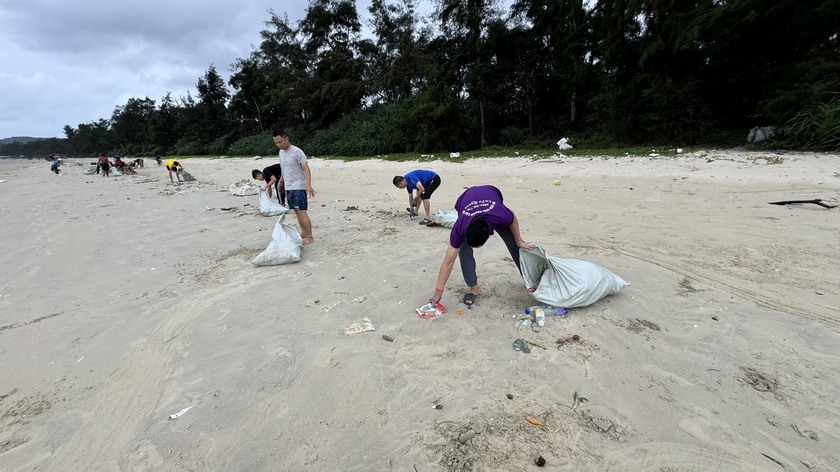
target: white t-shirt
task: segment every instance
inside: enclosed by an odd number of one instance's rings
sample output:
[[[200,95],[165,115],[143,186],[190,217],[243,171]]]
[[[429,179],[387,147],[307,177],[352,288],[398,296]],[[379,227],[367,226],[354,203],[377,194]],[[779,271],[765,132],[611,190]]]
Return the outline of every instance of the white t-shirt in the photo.
[[[288,150],[279,150],[279,161],[282,169],[286,191],[295,190],[306,190],[306,176],[300,164],[307,162],[307,157],[301,149],[291,144]]]

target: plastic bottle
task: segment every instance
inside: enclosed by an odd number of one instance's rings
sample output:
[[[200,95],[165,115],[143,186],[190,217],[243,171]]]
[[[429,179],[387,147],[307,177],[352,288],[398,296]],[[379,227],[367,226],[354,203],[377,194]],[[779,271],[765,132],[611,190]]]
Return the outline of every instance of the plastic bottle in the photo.
[[[543,309],[541,308],[536,308],[534,312],[536,322],[539,327],[543,327],[545,323],[545,313]]]
[[[538,309],[542,309],[546,314],[553,315],[564,315],[568,313],[568,311],[566,308],[547,306],[549,305],[541,305],[529,307],[525,309],[525,314],[533,314]]]

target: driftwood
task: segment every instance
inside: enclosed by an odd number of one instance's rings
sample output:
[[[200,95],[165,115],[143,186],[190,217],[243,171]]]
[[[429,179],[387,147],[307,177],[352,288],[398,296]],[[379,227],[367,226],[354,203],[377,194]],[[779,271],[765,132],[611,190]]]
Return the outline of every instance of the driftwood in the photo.
[[[815,199],[811,200],[794,200],[786,201],[770,202],[768,203],[776,205],[799,204],[804,204],[809,203],[818,205],[827,209],[835,208],[838,205],[832,205],[825,203],[824,204],[822,199]]]

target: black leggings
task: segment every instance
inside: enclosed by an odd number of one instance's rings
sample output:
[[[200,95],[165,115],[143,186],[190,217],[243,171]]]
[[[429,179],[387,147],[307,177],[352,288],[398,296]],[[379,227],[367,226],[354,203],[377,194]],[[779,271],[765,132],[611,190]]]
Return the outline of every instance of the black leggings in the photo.
[[[463,277],[468,287],[474,287],[477,283],[476,264],[473,253],[473,248],[468,245],[465,240],[462,244],[459,251],[459,259]],[[504,242],[515,264],[521,273],[519,248],[516,244],[515,238],[509,226],[495,230],[495,232]]]

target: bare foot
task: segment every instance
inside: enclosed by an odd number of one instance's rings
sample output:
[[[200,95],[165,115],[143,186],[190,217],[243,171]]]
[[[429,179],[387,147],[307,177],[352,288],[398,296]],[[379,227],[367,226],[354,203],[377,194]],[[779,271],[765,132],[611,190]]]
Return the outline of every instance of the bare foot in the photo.
[[[304,245],[306,245],[314,242],[314,238],[313,237],[309,237],[307,238],[303,238],[302,243]]]

